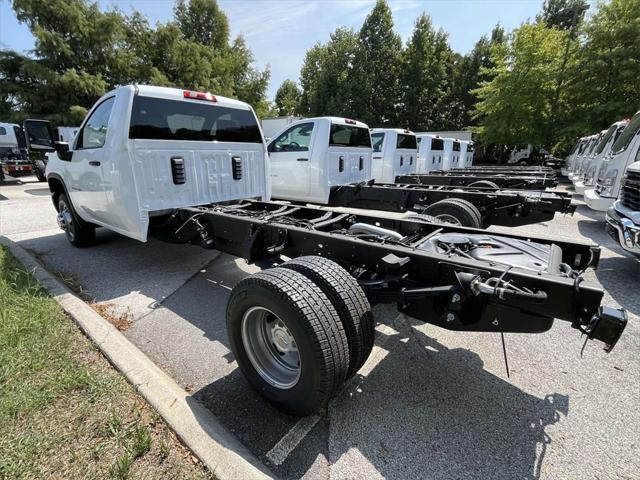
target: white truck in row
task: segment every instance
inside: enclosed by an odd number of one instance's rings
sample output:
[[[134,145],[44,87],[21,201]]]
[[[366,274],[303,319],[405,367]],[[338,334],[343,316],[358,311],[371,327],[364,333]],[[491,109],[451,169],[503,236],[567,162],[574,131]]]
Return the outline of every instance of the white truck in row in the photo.
[[[585,269],[597,267],[600,248],[589,242],[493,233],[420,219],[397,219],[312,206],[269,201],[271,190],[270,160],[258,120],[249,104],[201,92],[130,84],[105,94],[90,110],[72,144],[56,142],[45,172],[60,226],[71,244],[78,247],[96,244],[96,228],[102,227],[143,242],[151,235],[164,240],[212,248],[253,261],[268,260],[279,265],[243,279],[231,290],[226,310],[229,345],[249,384],[276,406],[296,415],[307,415],[323,407],[362,366],[373,348],[374,326],[371,303],[395,303],[399,312],[450,330],[467,331],[541,333],[551,328],[555,319],[569,321],[578,333],[603,342],[609,352],[622,334],[627,321],[627,312],[602,305],[603,287],[583,278]],[[291,153],[301,159],[309,152],[298,151]],[[357,155],[350,167],[360,170]],[[299,180],[292,174],[289,183]]]

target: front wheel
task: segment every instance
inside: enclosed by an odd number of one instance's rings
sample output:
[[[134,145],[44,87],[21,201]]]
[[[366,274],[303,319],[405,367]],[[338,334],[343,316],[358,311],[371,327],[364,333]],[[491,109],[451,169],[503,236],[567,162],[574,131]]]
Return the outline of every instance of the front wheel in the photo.
[[[72,206],[65,194],[61,194],[58,200],[58,214],[57,219],[59,227],[64,231],[67,239],[74,247],[84,247],[89,246],[95,243],[95,228],[80,219],[74,211]]]

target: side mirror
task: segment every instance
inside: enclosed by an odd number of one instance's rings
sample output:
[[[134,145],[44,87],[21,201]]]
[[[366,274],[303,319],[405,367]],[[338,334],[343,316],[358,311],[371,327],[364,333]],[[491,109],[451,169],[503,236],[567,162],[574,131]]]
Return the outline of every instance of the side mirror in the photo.
[[[28,119],[23,122],[23,127],[27,143],[27,147],[32,150],[50,152],[54,151],[54,137],[50,122],[45,120]]]
[[[73,153],[70,149],[68,143],[64,142],[56,141],[54,144],[55,150],[59,158],[64,161],[71,161]]]

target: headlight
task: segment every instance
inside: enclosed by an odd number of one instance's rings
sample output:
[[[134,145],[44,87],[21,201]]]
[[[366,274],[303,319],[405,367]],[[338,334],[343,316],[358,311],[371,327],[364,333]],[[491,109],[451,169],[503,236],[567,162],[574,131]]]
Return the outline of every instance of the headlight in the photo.
[[[600,192],[602,196],[611,196],[618,174],[618,170],[613,170],[602,180],[602,188]]]

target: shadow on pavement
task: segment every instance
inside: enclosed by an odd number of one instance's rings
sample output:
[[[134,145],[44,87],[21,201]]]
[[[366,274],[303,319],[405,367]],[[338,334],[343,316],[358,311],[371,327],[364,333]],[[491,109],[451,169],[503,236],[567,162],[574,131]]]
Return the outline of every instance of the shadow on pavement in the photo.
[[[626,253],[619,244],[609,237],[605,230],[604,219],[595,221],[579,220],[578,225],[579,233],[618,255],[614,256],[602,256],[595,274],[598,280],[610,296],[614,299],[624,308],[636,315],[640,315],[640,297],[635,290],[628,287],[637,283],[640,279],[640,262]]]
[[[271,465],[265,455],[298,420],[276,410],[251,389],[234,362],[232,371],[194,393],[231,431],[277,474],[285,478],[300,478],[315,464],[319,455],[332,465],[332,475],[338,478],[367,477],[378,475],[388,478],[539,478],[546,449],[551,440],[544,429],[568,414],[569,398],[555,393],[539,399],[485,370],[479,355],[465,349],[449,349],[415,328],[423,324],[403,316],[394,320],[387,305],[375,308],[378,319],[399,333],[388,335],[377,332],[376,343],[383,357],[367,375],[358,374],[332,403],[322,421],[282,465]],[[214,261],[217,271],[224,271],[224,281],[219,283],[206,300],[212,308],[208,314],[179,307],[170,300],[164,306],[196,326],[210,339],[228,346],[223,308],[231,285],[248,274],[237,266],[235,259],[225,256]],[[197,294],[201,286],[187,285],[189,296]],[[228,363],[234,360],[230,351],[222,360]],[[351,469],[362,468],[363,463],[371,468],[371,472]],[[365,461],[352,461],[354,457],[364,457]]]
[[[356,375],[281,465],[270,464],[266,455],[300,419],[280,413],[251,388],[237,368],[226,337],[225,305],[232,286],[256,268],[228,255],[220,255],[208,263],[197,257],[203,251],[198,247],[151,242],[147,245],[107,232],[99,232],[100,249],[72,249],[61,234],[20,242],[23,246],[44,253],[45,261],[83,275],[106,301],[136,290],[163,303],[134,324],[126,335],[186,388],[195,383],[193,396],[213,412],[224,426],[282,478],[299,478],[312,469],[316,475],[327,477],[329,465],[337,478],[369,477],[376,474],[389,478],[538,478],[550,438],[544,429],[569,413],[569,398],[555,393],[539,399],[485,370],[479,355],[463,348],[450,349],[421,332],[421,323],[396,315],[394,307],[376,306],[377,320],[390,326],[397,333],[376,335],[378,357],[372,357],[369,373]],[[157,283],[180,270],[184,278],[168,298],[159,297]],[[194,268],[194,258],[207,266]]]

